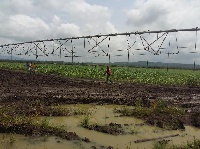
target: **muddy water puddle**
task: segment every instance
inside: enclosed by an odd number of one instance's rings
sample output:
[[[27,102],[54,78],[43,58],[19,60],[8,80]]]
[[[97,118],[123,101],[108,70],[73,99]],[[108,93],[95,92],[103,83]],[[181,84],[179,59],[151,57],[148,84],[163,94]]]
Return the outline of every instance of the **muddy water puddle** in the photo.
[[[189,126],[185,126],[185,130],[170,131],[151,126],[146,125],[143,120],[137,119],[132,117],[120,116],[120,114],[112,112],[114,108],[121,107],[118,105],[106,105],[102,106],[90,105],[76,105],[83,109],[89,109],[91,113],[89,120],[89,124],[109,125],[110,123],[114,123],[121,124],[125,131],[125,134],[117,135],[113,135],[87,129],[80,126],[80,122],[84,117],[84,115],[75,116],[53,117],[40,117],[35,120],[46,119],[50,125],[57,126],[67,130],[68,131],[74,132],[78,135],[83,138],[88,138],[91,142],[88,143],[80,141],[67,141],[54,136],[48,137],[36,137],[38,138],[30,137],[26,137],[21,135],[9,134],[0,134],[0,149],[52,149],[56,148],[65,149],[74,149],[101,148],[111,146],[115,148],[121,149],[132,148],[145,149],[151,149],[154,142],[150,141],[141,143],[135,143],[134,141],[138,140],[155,138],[167,136],[172,135],[179,134],[179,136],[168,138],[170,144],[180,144],[187,143],[187,141],[191,141],[195,138],[200,139],[200,130]],[[75,105],[66,105],[65,107],[70,107]]]
[[[21,135],[11,134],[0,134],[0,149],[57,149],[55,148],[64,149],[79,149],[83,147],[83,146],[87,148],[87,144],[84,145],[84,143],[77,141],[68,141],[55,137],[26,137]]]

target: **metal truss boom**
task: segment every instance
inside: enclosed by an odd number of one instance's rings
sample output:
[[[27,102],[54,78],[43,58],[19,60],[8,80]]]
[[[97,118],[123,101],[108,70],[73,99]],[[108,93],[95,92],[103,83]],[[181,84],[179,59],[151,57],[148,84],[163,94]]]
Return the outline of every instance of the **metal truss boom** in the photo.
[[[183,29],[175,29],[165,30],[149,31],[150,30],[146,31],[142,31],[138,32],[139,31],[133,32],[117,33],[105,34],[101,34],[89,36],[72,37],[63,38],[47,39],[43,40],[39,40],[24,42],[16,43],[8,44],[0,45],[0,47],[4,48],[3,47],[5,46],[18,45],[22,44],[39,42],[56,41],[77,39],[81,39],[97,37],[97,38],[102,37],[117,36],[121,36],[119,35],[124,36],[122,35],[127,36],[133,35],[132,34],[136,35],[140,34],[138,35],[149,33],[147,34],[156,33],[161,33],[165,32],[163,33],[177,32],[192,31],[196,31],[196,32],[200,30],[200,28],[196,27],[197,28]]]

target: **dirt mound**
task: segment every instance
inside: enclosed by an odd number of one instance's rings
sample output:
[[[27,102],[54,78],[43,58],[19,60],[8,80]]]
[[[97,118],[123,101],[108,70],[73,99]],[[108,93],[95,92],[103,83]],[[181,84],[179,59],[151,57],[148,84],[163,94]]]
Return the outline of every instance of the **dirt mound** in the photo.
[[[8,126],[2,125],[0,125],[0,132],[3,133],[14,133],[26,135],[39,136],[52,135],[57,136],[63,139],[72,140],[83,140],[84,142],[84,139],[81,139],[76,133],[72,132],[62,131],[56,128],[47,127],[43,127],[29,124],[19,124],[15,125]]]
[[[151,125],[166,129],[174,130],[181,129],[185,129],[183,121],[177,116],[167,115],[159,114],[161,115],[152,115],[148,117],[147,118],[146,123]]]
[[[122,124],[111,123],[108,125],[102,125],[94,124],[86,126],[84,127],[91,130],[95,130],[101,132],[114,135],[118,135],[125,134],[125,133],[121,125]]]

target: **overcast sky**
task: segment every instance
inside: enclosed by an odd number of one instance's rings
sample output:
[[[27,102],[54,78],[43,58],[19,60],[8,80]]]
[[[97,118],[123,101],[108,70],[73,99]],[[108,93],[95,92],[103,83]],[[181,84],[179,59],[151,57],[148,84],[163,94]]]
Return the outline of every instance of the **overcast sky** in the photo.
[[[45,39],[60,38],[82,36],[101,34],[155,30],[157,30],[191,28],[200,27],[200,0],[0,0],[0,45],[12,43]],[[113,37],[105,39],[100,45],[93,49],[95,51],[89,54],[88,51],[90,49],[96,44],[95,39],[86,40],[86,48],[83,47],[83,41],[73,41],[73,43],[65,43],[63,47],[67,47],[68,51],[62,52],[61,60],[68,59],[63,54],[70,55],[69,50],[73,45],[74,46],[78,55],[83,57],[78,58],[74,61],[83,61],[108,62],[108,57],[105,56],[105,52],[111,54],[111,62],[118,61],[122,61],[127,62],[128,55],[127,46],[132,46],[129,51],[129,61],[142,61],[144,60],[166,62],[195,63],[200,64],[199,55],[200,45],[199,41],[200,33],[196,37],[196,32],[186,32],[184,33],[169,33],[163,43],[165,35],[152,45],[151,51],[158,50],[158,46],[162,46],[160,55],[155,55],[143,49],[147,46],[147,42],[150,43],[157,39],[157,35],[149,34],[141,35],[148,41],[142,43],[140,36],[128,36]],[[46,50],[50,53],[54,45],[56,50],[59,45],[58,43],[46,43],[47,45]],[[42,59],[59,60],[61,56],[57,55],[50,56],[46,57],[39,57]],[[188,47],[183,49],[176,49],[177,46]],[[167,55],[168,52],[173,53],[180,53],[176,55]],[[18,46],[16,54],[23,48]],[[144,50],[134,50],[139,48]],[[100,42],[103,38],[98,39]],[[137,42],[132,47],[135,41]],[[68,56],[69,61],[71,60]]]

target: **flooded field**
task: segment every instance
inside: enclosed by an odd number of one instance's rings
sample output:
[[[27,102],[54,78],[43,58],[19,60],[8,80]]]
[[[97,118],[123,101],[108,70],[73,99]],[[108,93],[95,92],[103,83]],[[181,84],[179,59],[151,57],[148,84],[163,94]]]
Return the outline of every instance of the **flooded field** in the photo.
[[[52,149],[56,148],[63,149],[65,148],[70,149],[133,149],[148,149],[152,148],[155,142],[162,141],[175,145],[185,144],[189,141],[196,139],[200,139],[200,111],[199,113],[200,105],[200,87],[150,85],[127,83],[118,83],[108,84],[99,81],[79,79],[65,78],[60,76],[39,74],[29,75],[23,72],[4,70],[0,70],[0,149]]]
[[[51,149],[57,148],[64,149],[73,149],[102,148],[106,148],[110,147],[122,149],[130,148],[147,149],[151,149],[155,140],[145,142],[137,143],[133,142],[137,140],[149,139],[168,136],[174,135],[178,134],[178,136],[172,137],[167,138],[170,144],[183,144],[187,142],[187,141],[191,141],[195,138],[200,140],[200,129],[195,128],[190,126],[185,126],[185,130],[169,130],[163,129],[145,124],[143,120],[132,117],[122,116],[118,113],[113,113],[114,109],[122,107],[118,105],[108,105],[104,106],[90,105],[83,105],[63,105],[63,107],[70,108],[75,106],[79,106],[81,108],[87,108],[91,112],[89,122],[91,124],[96,123],[102,125],[108,125],[111,123],[121,124],[124,130],[125,130],[125,134],[114,135],[87,129],[80,126],[80,123],[84,117],[83,115],[73,116],[44,117],[39,117],[35,118],[35,121],[40,121],[45,119],[49,125],[58,126],[70,132],[75,132],[79,136],[83,138],[86,137],[92,142],[72,141],[67,141],[58,137],[53,136],[47,137],[48,136],[38,137],[26,137],[21,135],[13,134],[0,134],[1,142],[2,149]],[[159,139],[155,141],[162,140],[163,139]]]

